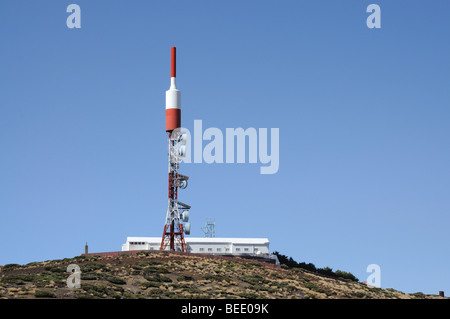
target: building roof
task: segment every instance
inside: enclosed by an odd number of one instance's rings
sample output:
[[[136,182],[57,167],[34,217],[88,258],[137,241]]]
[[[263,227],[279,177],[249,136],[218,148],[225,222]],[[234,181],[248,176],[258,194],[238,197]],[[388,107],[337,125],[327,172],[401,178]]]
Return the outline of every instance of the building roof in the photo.
[[[223,243],[244,244],[269,244],[268,238],[229,238],[207,237],[185,237],[185,243]],[[127,242],[150,242],[154,243],[156,242],[160,243],[162,238],[160,237],[127,237]]]

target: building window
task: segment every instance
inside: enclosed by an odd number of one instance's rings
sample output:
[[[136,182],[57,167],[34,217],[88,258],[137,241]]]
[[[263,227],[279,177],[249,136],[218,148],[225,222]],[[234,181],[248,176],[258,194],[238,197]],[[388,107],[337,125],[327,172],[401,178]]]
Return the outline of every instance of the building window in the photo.
[[[221,248],[217,248],[217,251],[220,252],[221,252]]]
[[[230,248],[225,248],[225,251],[228,252],[230,251]]]
[[[208,248],[208,251],[212,251],[212,248]]]
[[[237,252],[241,250],[240,248],[236,248],[236,250]]]
[[[244,248],[244,251],[249,251],[249,249],[248,248]]]
[[[199,248],[199,251],[203,252],[204,250],[204,248]]]

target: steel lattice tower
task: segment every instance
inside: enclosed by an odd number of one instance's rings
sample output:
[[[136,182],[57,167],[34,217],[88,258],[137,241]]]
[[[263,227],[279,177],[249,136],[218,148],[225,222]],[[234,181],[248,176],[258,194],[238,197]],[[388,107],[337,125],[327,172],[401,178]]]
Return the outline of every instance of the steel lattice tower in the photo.
[[[171,53],[171,84],[170,88],[166,93],[166,131],[168,134],[168,142],[169,146],[168,151],[169,166],[168,179],[168,206],[160,250],[166,250],[187,252],[187,249],[184,238],[184,234],[190,235],[190,223],[188,223],[190,206],[178,201],[178,188],[183,189],[187,187],[188,176],[178,174],[179,165],[186,152],[186,134],[180,131],[181,119],[181,93],[176,87],[176,49],[172,46]],[[185,222],[184,226],[181,221]]]

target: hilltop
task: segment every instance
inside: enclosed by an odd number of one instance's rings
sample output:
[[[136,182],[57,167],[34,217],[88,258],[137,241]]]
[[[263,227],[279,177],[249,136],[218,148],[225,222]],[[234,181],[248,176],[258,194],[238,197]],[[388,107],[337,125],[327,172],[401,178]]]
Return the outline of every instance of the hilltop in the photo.
[[[165,252],[143,252],[132,255],[122,254],[115,256],[79,256],[72,258],[31,263],[24,265],[11,264],[3,266],[0,272],[0,298],[22,298],[26,299],[43,298],[84,299],[88,298],[121,299],[189,298],[194,299],[238,298],[251,299],[261,298],[274,299],[315,299],[330,298],[361,299],[432,299],[443,298],[436,295],[426,295],[422,293],[408,294],[392,289],[369,288],[366,285],[350,279],[336,278],[299,268],[292,268],[236,257],[222,258],[204,255],[180,254]],[[70,264],[77,264],[81,270],[81,288],[67,288],[67,279],[70,274],[65,271]]]

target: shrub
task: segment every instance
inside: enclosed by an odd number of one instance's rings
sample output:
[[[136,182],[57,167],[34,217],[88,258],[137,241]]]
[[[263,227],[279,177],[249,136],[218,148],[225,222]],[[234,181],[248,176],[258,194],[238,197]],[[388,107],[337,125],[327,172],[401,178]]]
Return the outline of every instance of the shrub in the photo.
[[[79,299],[99,299],[99,297],[98,296],[94,296],[87,293],[83,291],[78,291],[78,290],[74,293],[76,293],[76,298]]]
[[[174,289],[186,289],[192,287],[192,283],[183,284],[181,283],[171,283],[167,285],[170,286]]]
[[[240,278],[240,280],[246,282],[250,284],[255,285],[259,283],[269,283],[270,281],[265,279],[259,275],[258,274],[254,274],[252,275],[245,275]]]
[[[316,268],[314,264],[310,263],[301,262],[301,263],[296,262],[293,258],[279,253],[276,251],[272,254],[276,255],[280,263],[292,268],[299,268],[325,275],[338,278],[339,277],[343,277],[341,278],[347,279],[358,282],[359,280],[352,274],[348,272],[340,271],[333,272],[331,268],[329,267],[320,268]]]
[[[149,266],[143,269],[144,274],[159,273],[170,273],[170,272],[167,268],[154,266]]]
[[[116,299],[120,299],[121,298],[121,294],[116,292],[113,290],[107,290],[106,293],[109,297]]]
[[[173,299],[177,298],[177,296],[175,292],[171,291],[165,291],[163,292],[164,296],[165,296],[171,299]]]
[[[14,275],[7,275],[2,278],[1,281],[5,283],[20,285],[24,284],[24,282],[30,282],[35,280],[36,278],[36,276],[31,274],[16,274]]]
[[[99,298],[104,298],[105,293],[108,296],[115,298],[120,298],[120,294],[117,293],[125,291],[122,287],[114,285],[112,286],[107,286],[103,284],[99,284],[81,283],[81,288],[87,293]]]
[[[18,264],[7,264],[3,266],[2,271],[8,271],[13,270],[22,266]]]
[[[49,282],[52,281],[61,285],[61,281],[67,279],[66,275],[61,273],[43,272],[45,273],[41,273],[34,275],[33,276],[33,281],[35,285],[39,288],[42,288],[51,283]]]
[[[159,275],[159,276],[154,277],[159,279],[159,281],[164,282],[172,282],[172,279],[166,276]]]
[[[142,271],[144,267],[143,267],[139,265],[131,265],[131,271],[136,273],[137,274],[141,273],[141,271]]]
[[[137,294],[128,293],[124,293],[123,295],[124,299],[146,299],[143,295]]]
[[[56,296],[53,292],[45,290],[36,290],[35,295],[36,298],[56,298]]]
[[[259,295],[255,293],[247,293],[246,292],[237,294],[239,296],[246,299],[255,299],[259,298]]]
[[[107,286],[99,284],[98,285],[96,284],[82,283],[81,286],[82,289],[88,292],[93,293],[95,292],[100,293],[105,293],[106,291]]]
[[[345,279],[349,279],[349,280],[358,282],[360,280],[354,276],[354,275],[349,272],[341,271],[342,270],[337,270],[335,273],[336,277],[340,277]]]
[[[98,275],[100,274],[94,273],[83,273],[82,271],[81,275],[81,279],[84,280],[96,280],[102,278]]]
[[[23,279],[22,278],[11,275],[10,276],[6,276],[1,279],[2,282],[5,283],[19,285],[23,285],[24,283]]]
[[[142,286],[145,290],[146,289],[150,287],[153,287],[158,288],[162,285],[160,284],[162,283],[158,282],[148,281],[150,282],[145,282],[141,283],[141,288]]]
[[[308,282],[307,282],[303,284],[305,285],[304,286],[308,289],[315,291],[319,289],[319,288],[316,284]]]
[[[357,293],[353,293],[353,296],[357,298],[371,298],[370,295],[367,294],[363,292],[355,292]]]
[[[83,255],[78,255],[80,256],[76,256],[72,259],[75,261],[78,261],[89,260],[93,258],[94,257]]]
[[[183,289],[184,291],[189,293],[192,294],[199,294],[203,293],[203,291],[195,287],[188,287]]]
[[[328,289],[322,288],[315,284],[313,283],[307,282],[303,284],[305,285],[304,286],[309,289],[319,293],[323,293],[327,295],[328,296],[334,295],[336,293]],[[294,288],[296,289],[295,286]]]
[[[227,268],[233,268],[239,264],[235,261],[229,260],[225,262],[224,265]]]
[[[138,261],[134,264],[136,265],[146,267],[144,266],[149,266],[162,265],[163,263],[163,262],[156,260],[149,260],[145,261],[145,260],[143,261]]]
[[[228,277],[223,275],[205,275],[202,277],[204,280],[217,281],[224,281],[229,282],[232,280]]]
[[[271,275],[271,276],[279,279],[283,278],[281,275],[275,272],[273,272],[269,274]]]
[[[123,279],[118,277],[110,276],[109,276],[105,279],[108,281],[112,283],[121,285],[126,284],[126,281]]]
[[[251,289],[257,291],[277,291],[273,289],[268,287],[257,284],[253,286],[252,285]]]
[[[259,267],[259,268],[263,267],[263,264],[259,262],[249,262],[245,265],[252,267]]]
[[[147,294],[147,296],[152,297],[160,296],[163,292],[162,290],[158,288],[153,288],[155,289],[151,289]]]
[[[314,264],[310,263],[308,263],[302,262],[298,264],[298,267],[303,269],[308,270],[312,272],[316,272],[317,270]]]
[[[66,268],[57,266],[55,266],[48,265],[44,267],[45,270],[56,273],[62,273],[66,272]]]
[[[182,275],[180,276],[179,276],[176,278],[178,282],[179,281],[192,281],[195,279],[191,276],[186,275]]]
[[[325,267],[323,268],[319,268],[317,269],[317,273],[330,276],[334,276],[335,275],[332,270],[333,269],[329,267]]]
[[[135,254],[138,256],[142,256],[140,255],[148,256],[149,254],[149,252],[145,251],[140,251]]]
[[[274,281],[269,284],[272,286],[274,286],[281,289],[285,289],[287,291],[292,292],[298,290],[295,286],[290,285],[286,282],[284,282]]]
[[[31,262],[25,265],[27,267],[38,266],[42,264],[41,262]]]
[[[111,285],[107,288],[110,288],[115,291],[122,292],[120,293],[124,292],[124,288],[122,286],[118,285]]]
[[[91,262],[93,263],[88,263],[80,267],[82,272],[91,272],[97,270],[106,270],[107,268],[106,264]]]

